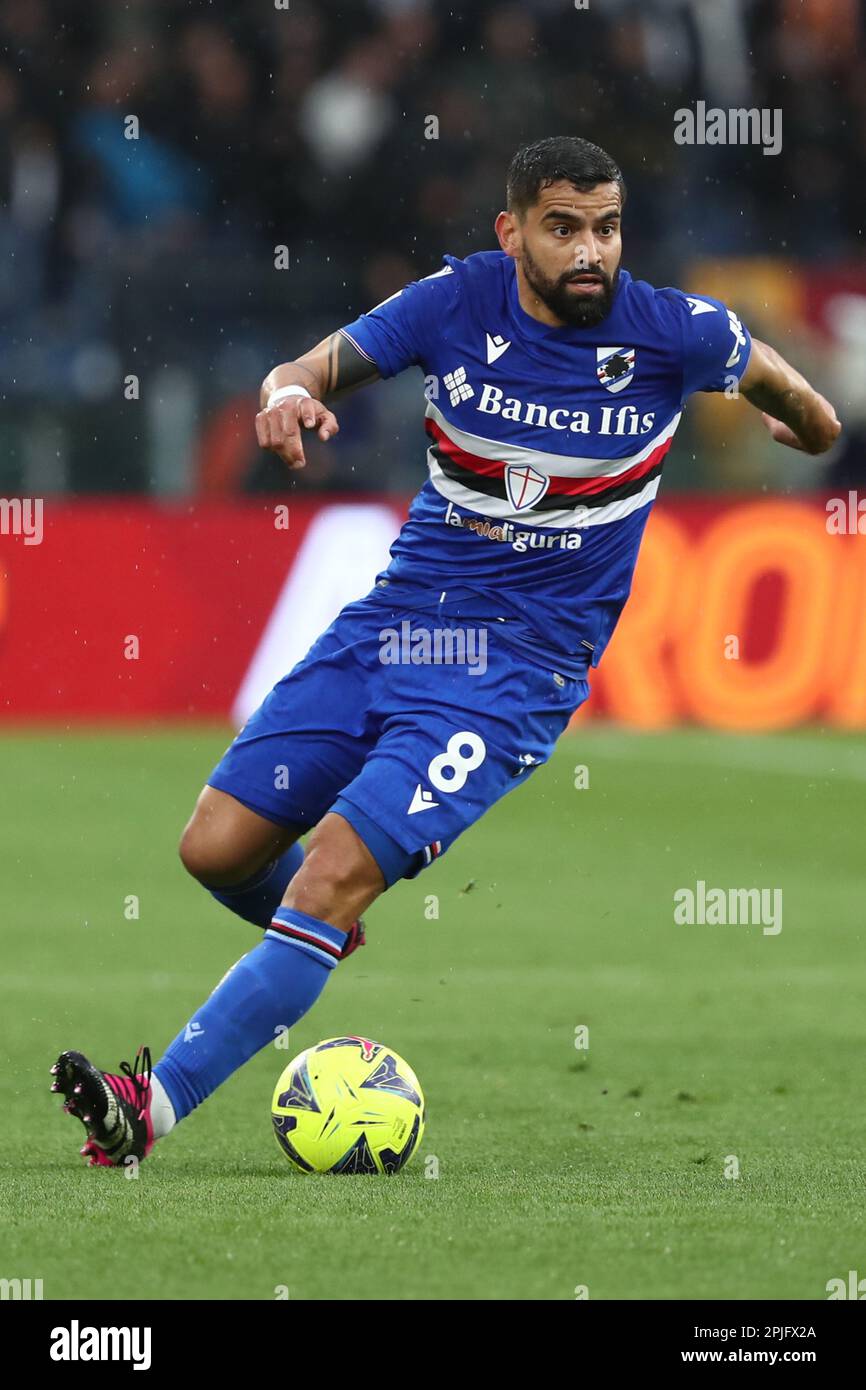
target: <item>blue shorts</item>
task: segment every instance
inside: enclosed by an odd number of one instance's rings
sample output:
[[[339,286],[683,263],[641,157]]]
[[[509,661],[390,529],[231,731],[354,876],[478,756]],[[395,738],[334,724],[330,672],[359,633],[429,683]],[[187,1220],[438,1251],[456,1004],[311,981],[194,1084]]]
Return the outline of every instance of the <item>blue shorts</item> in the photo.
[[[471,626],[469,616],[447,600],[423,611],[405,609],[397,597],[377,591],[345,607],[302,660],[272,690],[225,753],[207,781],[272,822],[309,829],[331,810],[351,823],[378,863],[387,884],[415,875],[441,854],[500,797],[526,780],[548,757],[573,712],[590,694],[586,679],[569,678],[529,661],[496,634],[496,620]]]

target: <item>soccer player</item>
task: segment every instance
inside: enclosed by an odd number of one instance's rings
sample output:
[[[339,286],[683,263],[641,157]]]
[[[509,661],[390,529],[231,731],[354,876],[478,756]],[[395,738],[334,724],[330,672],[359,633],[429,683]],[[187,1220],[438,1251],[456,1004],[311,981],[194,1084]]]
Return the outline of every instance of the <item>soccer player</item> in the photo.
[[[588,693],[587,672],[600,661],[627,597],[642,536],[685,401],[699,390],[737,392],[758,408],[774,441],[815,455],[829,449],[841,429],[832,406],[770,347],[752,338],[733,310],[714,299],[633,279],[620,265],[625,182],[612,157],[584,139],[558,136],[519,149],[507,170],[507,207],[494,221],[500,248],[443,264],[264,379],[257,439],[294,469],[304,467],[303,431],[332,440],[340,427],[327,401],[415,366],[423,370],[428,476],[370,594],[348,605],[253,714],[210,776],[182,838],[180,853],[187,870],[229,909],[263,929],[263,939],[228,972],[152,1068],[147,1048],[118,1075],[103,1073],[78,1052],[64,1052],[52,1069],[69,1111],[84,1120],[90,1164],[116,1165],[143,1156],[243,1063],[308,1012],[338,964],[364,941],[360,915],[396,880],[413,877],[440,855],[496,801],[535,773]],[[410,634],[409,659],[393,660],[384,650],[395,633]],[[312,829],[305,855],[298,837]]]

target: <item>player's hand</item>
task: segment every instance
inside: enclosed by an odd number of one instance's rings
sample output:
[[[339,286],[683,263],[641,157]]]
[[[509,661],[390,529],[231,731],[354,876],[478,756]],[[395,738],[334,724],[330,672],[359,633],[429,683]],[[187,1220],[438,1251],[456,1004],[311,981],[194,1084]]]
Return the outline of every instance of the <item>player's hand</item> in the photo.
[[[315,429],[319,439],[325,442],[339,433],[339,425],[333,413],[322,403],[314,398],[302,396],[289,396],[274,406],[260,411],[255,418],[256,433],[259,445],[276,453],[292,470],[304,467],[306,463],[301,432],[305,429]]]
[[[824,448],[817,449],[811,448],[787,425],[765,412],[761,412],[763,422],[774,441],[792,448],[812,454],[824,452],[837,437],[841,431],[842,426],[831,403],[819,393],[815,394],[827,418],[827,431],[830,441]]]

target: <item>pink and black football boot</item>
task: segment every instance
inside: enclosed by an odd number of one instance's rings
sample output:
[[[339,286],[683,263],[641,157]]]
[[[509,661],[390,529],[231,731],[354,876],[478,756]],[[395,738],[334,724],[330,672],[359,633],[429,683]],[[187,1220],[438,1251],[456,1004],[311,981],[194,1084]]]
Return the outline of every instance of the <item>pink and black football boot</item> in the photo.
[[[362,919],[357,919],[351,926],[347,934],[346,940],[340,955],[340,959],[344,959],[355,951],[359,947],[366,944],[365,926]]]
[[[64,1110],[80,1119],[87,1130],[87,1141],[79,1153],[89,1158],[89,1166],[122,1166],[129,1156],[142,1160],[153,1148],[154,1139],[151,1115],[151,1056],[149,1048],[143,1047],[138,1052],[132,1067],[125,1061],[121,1063],[121,1075],[105,1073],[97,1069],[80,1053],[72,1051],[62,1053],[50,1071],[54,1079],[50,1090],[64,1094]]]

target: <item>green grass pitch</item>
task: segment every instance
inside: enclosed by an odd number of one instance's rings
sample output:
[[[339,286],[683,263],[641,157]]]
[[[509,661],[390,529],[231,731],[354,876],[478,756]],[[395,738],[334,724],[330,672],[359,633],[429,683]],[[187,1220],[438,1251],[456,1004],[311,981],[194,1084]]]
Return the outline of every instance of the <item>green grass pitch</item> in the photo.
[[[291,1031],[289,1052],[267,1047],[160,1146],[132,1181],[119,1172],[87,1169],[78,1154],[84,1131],[49,1092],[49,1068],[59,1050],[78,1047],[109,1069],[147,1042],[155,1059],[224,972],[259,937],[187,878],[175,854],[180,830],[229,732],[198,728],[134,733],[8,732],[0,740],[0,766],[6,809],[0,855],[4,960],[0,990],[0,1277],[42,1278],[45,1298],[272,1299],[285,1288],[290,1299],[573,1299],[583,1286],[591,1299],[824,1299],[827,1280],[866,1270],[862,1084],[866,1038],[862,836],[866,743],[820,732],[743,738],[693,731],[653,736],[590,728],[562,741],[552,762],[497,806],[430,871],[399,885],[367,914],[368,945],[337,971],[312,1013]],[[428,1126],[413,1164],[394,1179],[305,1177],[292,1173],[270,1133],[270,1092],[289,1056],[323,1037],[350,1032],[387,1041],[417,1069],[428,1100]],[[675,925],[672,894],[703,879],[710,887],[781,888],[783,930],[766,936],[759,925]],[[574,788],[576,764],[588,767],[589,787]],[[128,896],[139,897],[139,919],[124,916]],[[430,894],[438,897],[438,920],[424,915]],[[589,1048],[574,1047],[579,1026],[588,1028]]]

